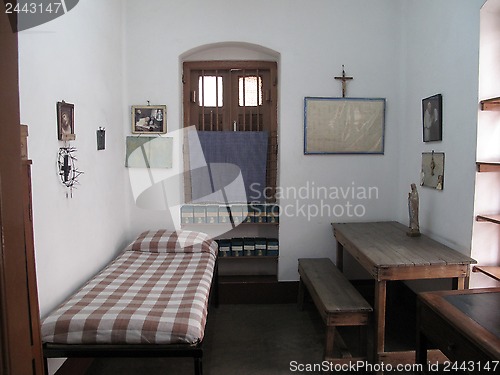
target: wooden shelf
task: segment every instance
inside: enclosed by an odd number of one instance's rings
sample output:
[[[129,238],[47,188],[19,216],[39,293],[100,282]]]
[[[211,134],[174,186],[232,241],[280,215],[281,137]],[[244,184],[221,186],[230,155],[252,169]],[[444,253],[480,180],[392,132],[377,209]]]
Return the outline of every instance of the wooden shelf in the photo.
[[[228,256],[218,257],[218,261],[231,260],[239,260],[252,259],[263,260],[267,260],[271,261],[272,260],[276,261],[278,260],[278,256],[272,255],[274,256],[269,256],[265,255],[261,256],[248,256],[242,255],[244,256]]]
[[[500,266],[474,266],[472,270],[474,272],[480,272],[498,281],[500,281]]]
[[[277,275],[231,275],[229,276],[219,276],[219,283],[228,284],[254,283],[277,283]]]
[[[232,223],[220,223],[216,222],[218,223],[181,223],[181,227],[202,226],[219,226],[231,224]],[[279,222],[260,222],[262,223],[256,222],[243,222],[239,224],[236,224],[236,226],[244,225],[245,226],[257,225],[258,226],[279,226]]]
[[[496,98],[487,99],[480,102],[480,107],[482,111],[500,111],[500,97],[496,97]]]
[[[477,172],[500,172],[500,162],[477,162],[476,164],[477,168]]]
[[[489,222],[497,224],[500,224],[500,215],[498,214],[496,215],[477,215],[476,217],[476,221],[481,222]]]

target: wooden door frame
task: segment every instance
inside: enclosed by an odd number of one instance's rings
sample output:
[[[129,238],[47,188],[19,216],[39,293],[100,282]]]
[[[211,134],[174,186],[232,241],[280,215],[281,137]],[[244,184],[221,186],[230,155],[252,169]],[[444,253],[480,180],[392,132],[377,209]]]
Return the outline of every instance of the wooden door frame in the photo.
[[[0,62],[0,80],[2,87],[0,94],[0,153],[0,233],[2,240],[0,246],[0,342],[1,347],[0,364],[0,372],[6,374],[29,374],[34,372],[32,361],[27,359],[32,358],[28,291],[26,283],[26,264],[23,207],[23,190],[21,171],[19,96],[18,75],[18,41],[17,34],[13,33],[9,19],[5,12],[0,12],[0,48],[2,55]]]

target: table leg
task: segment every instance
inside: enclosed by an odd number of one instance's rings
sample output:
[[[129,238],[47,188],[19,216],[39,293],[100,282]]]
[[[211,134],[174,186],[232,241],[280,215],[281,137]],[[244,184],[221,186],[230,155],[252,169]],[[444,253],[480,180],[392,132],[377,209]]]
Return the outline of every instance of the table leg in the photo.
[[[337,253],[336,264],[337,268],[341,271],[343,271],[343,245],[339,242],[337,240]]]
[[[383,281],[375,281],[375,301],[374,305],[375,323],[374,346],[374,361],[376,364],[379,360],[379,353],[383,353],[385,350],[385,327],[386,305],[386,281],[382,280]]]
[[[452,283],[452,289],[458,290],[469,289],[470,275],[470,266],[468,266],[466,271],[466,275],[463,277],[459,277],[453,278]]]
[[[456,277],[458,278],[453,278],[452,285],[452,289],[457,290],[462,290],[466,288],[467,287],[468,289],[468,281],[466,277]]]

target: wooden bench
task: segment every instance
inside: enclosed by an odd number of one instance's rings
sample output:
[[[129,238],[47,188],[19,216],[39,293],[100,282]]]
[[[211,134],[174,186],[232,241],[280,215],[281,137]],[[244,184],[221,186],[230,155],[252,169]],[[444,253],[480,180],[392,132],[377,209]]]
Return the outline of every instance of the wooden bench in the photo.
[[[324,359],[334,363],[345,363],[366,359],[366,328],[368,324],[370,315],[373,310],[369,304],[360,294],[329,258],[317,258],[313,259],[298,259],[298,269],[300,277],[298,302],[299,308],[303,309],[306,288],[327,327],[326,334],[325,354]],[[354,358],[347,348],[336,328],[340,326],[360,326],[358,357]],[[334,342],[340,349],[340,356],[334,357]]]

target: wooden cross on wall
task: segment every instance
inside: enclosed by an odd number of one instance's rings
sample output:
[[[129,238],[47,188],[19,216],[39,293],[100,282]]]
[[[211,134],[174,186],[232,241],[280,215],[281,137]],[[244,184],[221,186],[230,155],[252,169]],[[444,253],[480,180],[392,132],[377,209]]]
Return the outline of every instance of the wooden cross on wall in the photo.
[[[333,77],[336,79],[342,81],[342,96],[343,98],[346,97],[346,84],[348,80],[352,80],[354,78],[346,76],[344,68],[344,65],[342,65],[342,76]]]

